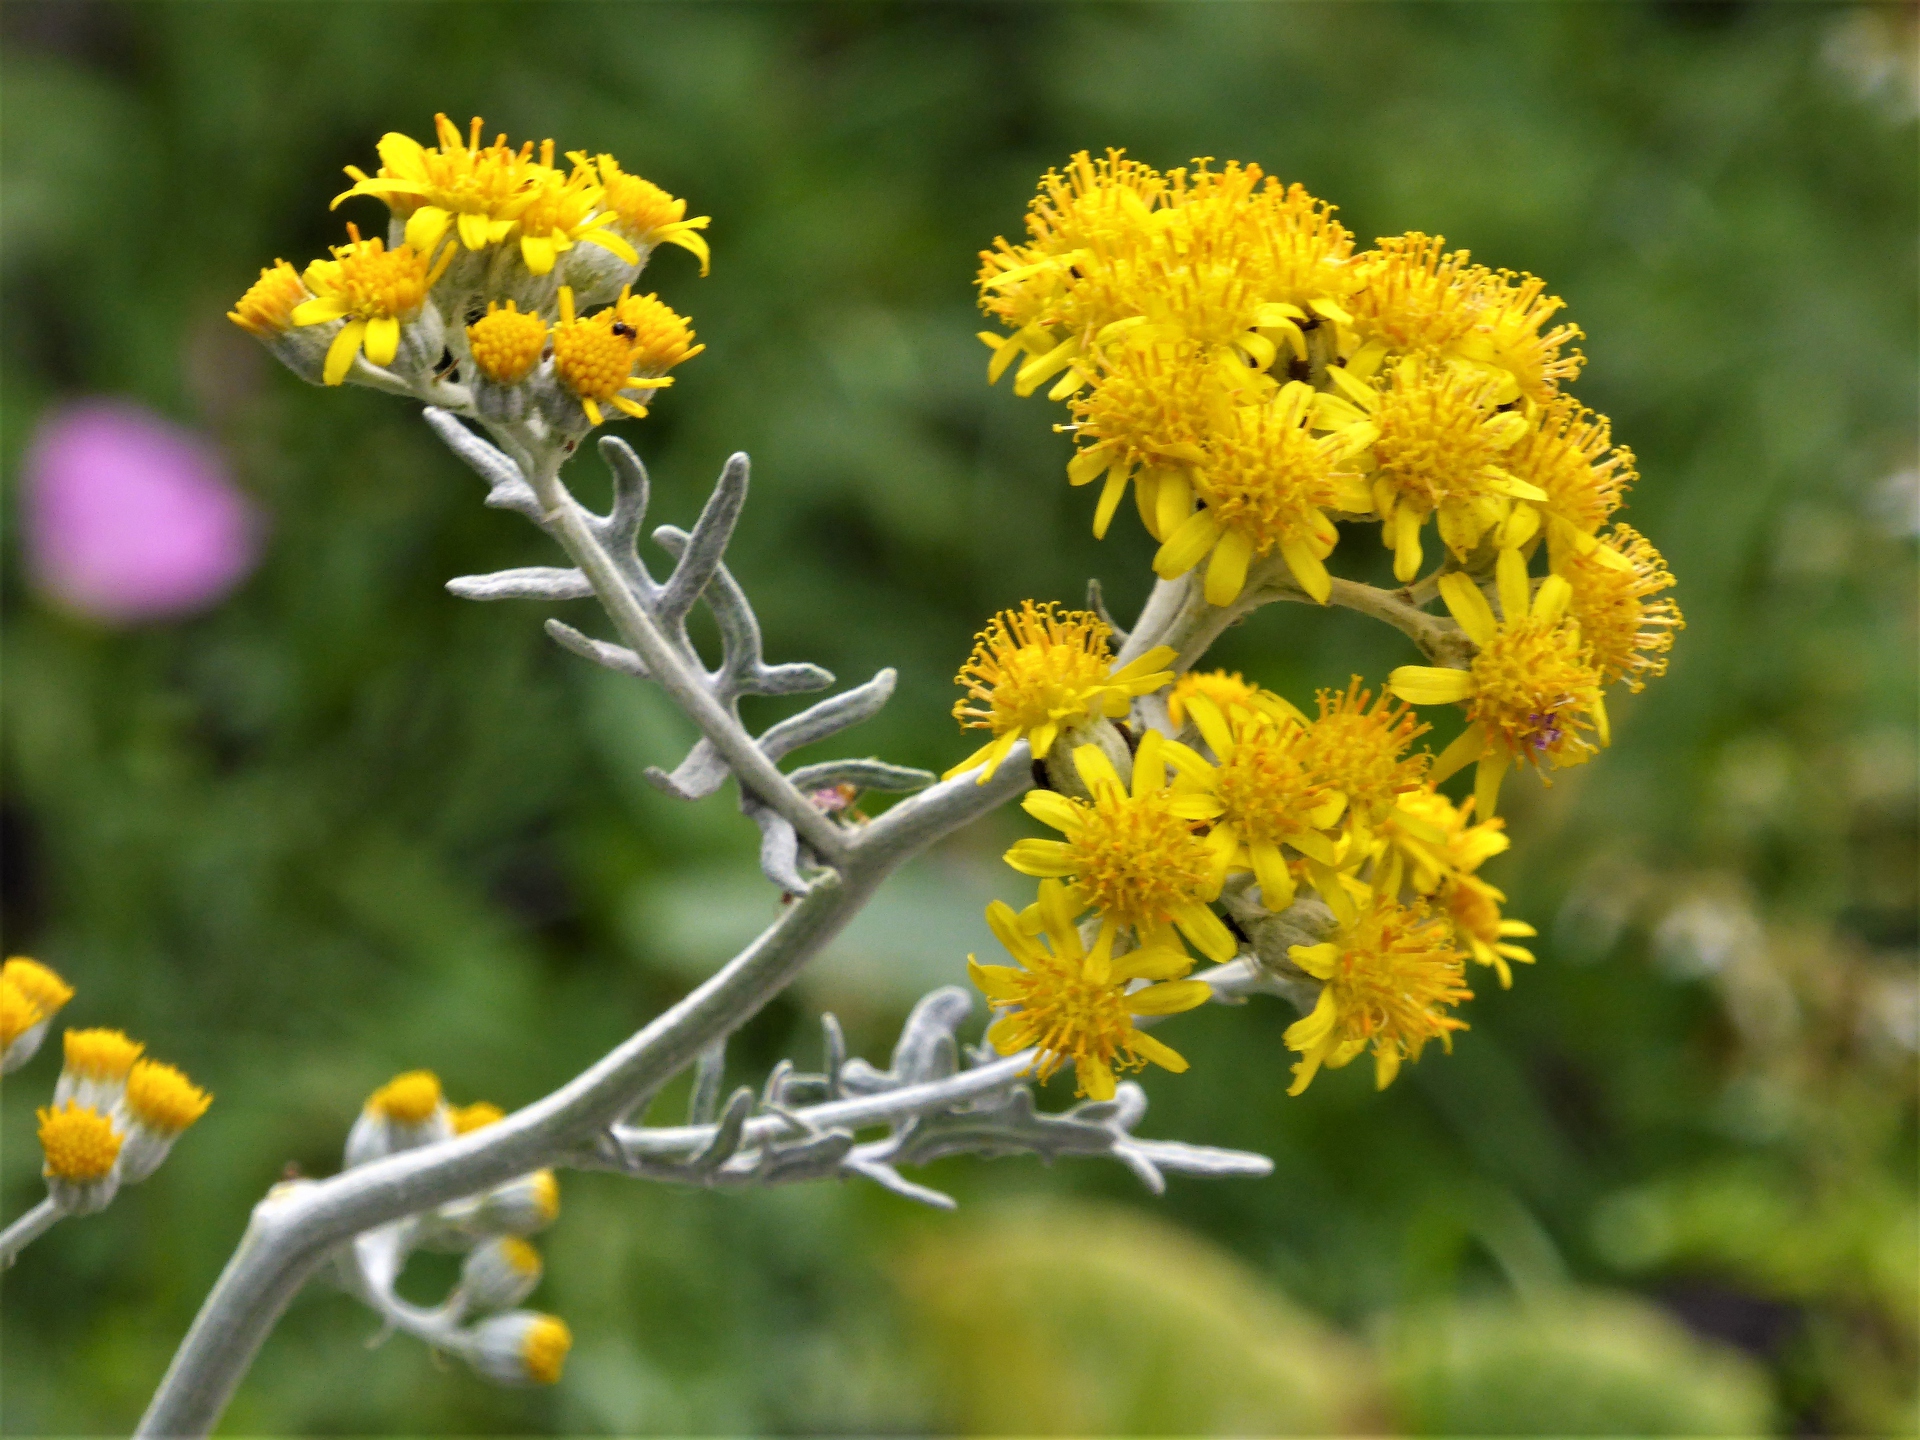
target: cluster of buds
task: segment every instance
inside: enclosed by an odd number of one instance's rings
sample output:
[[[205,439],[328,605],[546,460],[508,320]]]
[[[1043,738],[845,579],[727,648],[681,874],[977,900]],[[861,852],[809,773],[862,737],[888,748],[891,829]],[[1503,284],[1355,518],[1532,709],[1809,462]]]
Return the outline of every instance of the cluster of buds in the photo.
[[[1072,1057],[1084,1095],[1113,1094],[1112,1068],[1186,1063],[1131,1022],[1204,1002],[1209,987],[1185,979],[1196,959],[1253,958],[1289,984],[1318,984],[1317,1003],[1286,1037],[1300,1055],[1292,1091],[1371,1048],[1382,1087],[1433,1038],[1449,1044],[1469,962],[1491,967],[1506,986],[1532,927],[1501,916],[1504,895],[1474,872],[1508,843],[1496,811],[1503,778],[1517,761],[1541,772],[1588,761],[1611,737],[1603,690],[1661,674],[1681,614],[1664,592],[1674,580],[1649,541],[1612,520],[1636,476],[1630,451],[1612,446],[1609,423],[1563,393],[1584,363],[1541,280],[1481,266],[1422,233],[1387,238],[1362,251],[1324,202],[1237,162],[1159,172],[1116,151],[1044,176],[1022,241],[982,252],[980,303],[1005,329],[980,335],[994,352],[987,375],[1070,406],[1071,484],[1102,483],[1092,528],[1104,536],[1130,485],[1163,582],[1194,575],[1195,600],[1220,610],[1287,596],[1393,614],[1408,634],[1443,635],[1445,664],[1398,667],[1377,699],[1361,682],[1319,696],[1316,718],[1233,674],[1181,675],[1175,648],[1161,645],[1118,665],[1101,616],[1028,602],[991,620],[956,680],[968,691],[954,715],[992,738],[948,774],[980,766],[982,784],[1020,739],[1029,743],[1040,785],[1024,808],[1061,837],[1019,841],[1005,859],[1042,883],[1034,906],[987,917],[1021,967],[972,965],[975,980],[1004,1014],[989,1035],[1003,1054],[1037,1045],[1043,1074]],[[1386,593],[1336,578],[1327,566],[1345,527],[1376,526],[1404,589]],[[1411,747],[1428,729],[1408,705],[1461,704],[1468,724],[1437,756]],[[1458,806],[1436,787],[1474,764],[1473,797]],[[1441,544],[1439,565],[1422,577],[1429,518]],[[1454,623],[1422,613],[1438,599]]]
[[[92,1213],[110,1205],[122,1185],[138,1183],[154,1173],[176,1141],[207,1109],[212,1099],[176,1067],[144,1056],[144,1045],[115,1029],[89,1028],[64,1032],[64,1063],[50,1105],[37,1110],[49,1202],[59,1216]],[[14,956],[0,970],[0,1046],[9,1072],[33,1057],[52,1017],[75,993],[55,971],[30,959]]]
[[[394,132],[381,138],[377,173],[347,168],[354,183],[334,201],[372,197],[389,207],[387,235],[366,238],[350,223],[347,242],[302,270],[276,260],[228,314],[305,380],[331,385],[353,382],[430,397],[460,398],[489,421],[540,426],[549,434],[574,441],[607,418],[608,410],[639,417],[672,368],[701,350],[685,320],[653,295],[635,295],[631,289],[654,248],[669,243],[693,252],[707,271],[706,217],[686,218],[686,203],[622,168],[612,155],[569,152],[561,168],[552,141],[511,147],[503,136],[484,146],[478,117],[466,138],[441,114],[433,148]]]
[[[559,1213],[559,1189],[552,1169],[541,1169],[490,1190],[422,1214],[409,1223],[406,1243],[411,1247],[463,1255],[459,1282],[433,1315],[433,1342],[467,1359],[481,1375],[503,1384],[551,1384],[559,1379],[572,1339],[566,1324],[555,1316],[518,1308],[539,1284],[543,1271],[541,1256],[527,1238],[551,1225]],[[501,1108],[485,1101],[450,1106],[435,1073],[420,1069],[397,1076],[371,1093],[349,1132],[343,1162],[350,1168],[480,1129],[504,1119]]]

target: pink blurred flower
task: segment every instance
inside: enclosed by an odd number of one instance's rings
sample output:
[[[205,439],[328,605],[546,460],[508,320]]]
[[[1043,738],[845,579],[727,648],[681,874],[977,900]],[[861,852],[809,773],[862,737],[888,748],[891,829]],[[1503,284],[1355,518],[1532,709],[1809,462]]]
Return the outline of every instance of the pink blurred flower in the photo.
[[[70,609],[110,624],[130,624],[190,615],[213,606],[251,572],[259,558],[262,523],[256,506],[232,483],[223,457],[203,438],[134,403],[98,398],[65,405],[44,417],[29,448],[23,472],[22,529],[27,569],[36,588]]]

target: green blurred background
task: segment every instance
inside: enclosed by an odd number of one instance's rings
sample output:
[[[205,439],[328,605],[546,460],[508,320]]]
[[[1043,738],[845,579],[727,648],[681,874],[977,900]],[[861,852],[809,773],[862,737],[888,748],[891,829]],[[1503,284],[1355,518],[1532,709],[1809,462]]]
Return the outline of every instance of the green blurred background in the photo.
[[[1581,397],[1611,417],[1645,474],[1627,516],[1669,555],[1689,621],[1667,679],[1618,707],[1614,751],[1553,787],[1510,786],[1515,851],[1487,872],[1542,929],[1541,963],[1469,1006],[1470,1033],[1378,1095],[1358,1065],[1290,1100],[1278,1001],[1177,1021],[1188,1076],[1150,1075],[1147,1133],[1270,1153],[1268,1182],[1178,1183],[1155,1202],[1112,1166],[948,1161],[927,1177],[964,1202],[950,1218],[855,1185],[730,1198],[572,1176],[537,1302],[569,1320],[578,1346],[557,1390],[501,1393],[403,1339],[369,1351],[371,1315],[318,1286],[290,1311],[227,1416],[233,1432],[1911,1433],[1916,1329],[1915,170],[1913,8],[1803,5],[108,5],[10,2],[0,82],[4,462],[10,493],[37,417],[62,398],[131,396],[215,438],[273,521],[265,563],[226,604],[191,622],[110,632],[35,598],[9,548],[4,660],[5,945],[56,964],[81,990],[63,1020],[125,1026],[219,1096],[162,1172],[98,1217],[60,1226],[6,1275],[0,1427],[9,1433],[117,1431],[132,1423],[259,1195],[290,1163],[326,1175],[363,1095],[399,1069],[432,1066],[457,1098],[522,1104],[566,1078],[715,966],[772,912],[747,825],[725,800],[679,806],[640,779],[688,738],[654,695],[551,648],[536,608],[455,602],[446,577],[550,559],[537,532],[496,511],[401,401],[301,386],[220,317],[265,261],[318,256],[346,217],[325,205],[388,128],[426,136],[434,110],[617,156],[712,217],[713,276],[667,250],[647,275],[710,346],[630,437],[654,468],[657,519],[687,524],[727,452],[751,451],[756,488],[732,555],[779,658],[818,660],[849,681],[898,665],[897,699],[839,749],[941,768],[972,746],[947,720],[951,676],[986,613],[1030,595],[1075,600],[1095,575],[1124,614],[1145,595],[1151,543],[1130,523],[1092,542],[1089,495],[1065,486],[1058,408],[987,389],[970,284],[978,248],[1017,227],[1038,173],[1080,147],[1122,146],[1163,167],[1199,154],[1253,160],[1335,202],[1362,238],[1417,228],[1548,279],[1589,334]],[[987,822],[904,874],[871,915],[735,1044],[729,1079],[816,1057],[822,1008],[877,1060],[918,992],[960,978],[985,899],[1020,888],[996,860],[1019,816]],[[1218,655],[1297,699],[1413,657],[1358,616],[1275,606],[1228,636]],[[5,1086],[3,1214],[36,1199],[33,1117],[58,1063],[46,1054]]]

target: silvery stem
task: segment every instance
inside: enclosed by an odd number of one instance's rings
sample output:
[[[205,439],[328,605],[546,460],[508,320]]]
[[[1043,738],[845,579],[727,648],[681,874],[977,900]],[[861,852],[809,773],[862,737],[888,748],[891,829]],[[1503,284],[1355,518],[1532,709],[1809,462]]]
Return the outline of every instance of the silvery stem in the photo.
[[[10,1265],[19,1252],[43,1234],[62,1218],[62,1214],[49,1196],[22,1215],[0,1234],[0,1270]]]

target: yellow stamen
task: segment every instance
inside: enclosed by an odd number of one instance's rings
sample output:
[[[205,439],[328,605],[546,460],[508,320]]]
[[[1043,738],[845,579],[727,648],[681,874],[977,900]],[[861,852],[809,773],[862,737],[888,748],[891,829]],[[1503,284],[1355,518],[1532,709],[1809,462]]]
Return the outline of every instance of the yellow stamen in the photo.
[[[365,1104],[367,1109],[399,1123],[417,1125],[427,1120],[443,1102],[442,1088],[437,1076],[429,1070],[416,1070],[398,1075],[374,1092]]]
[[[166,1135],[177,1135],[196,1121],[209,1107],[212,1097],[191,1082],[183,1072],[168,1064],[143,1059],[134,1064],[129,1074],[124,1099],[130,1113],[147,1128]]]
[[[62,1107],[37,1109],[38,1135],[45,1157],[44,1174],[49,1178],[77,1184],[89,1184],[103,1179],[112,1169],[123,1143],[106,1116],[70,1100]]]

